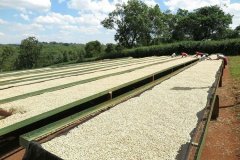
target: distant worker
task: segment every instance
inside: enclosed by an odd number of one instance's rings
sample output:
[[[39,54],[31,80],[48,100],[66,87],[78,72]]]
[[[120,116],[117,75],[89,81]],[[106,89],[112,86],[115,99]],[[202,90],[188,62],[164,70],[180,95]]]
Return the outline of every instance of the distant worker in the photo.
[[[197,54],[193,57],[197,57],[200,56],[200,60],[209,60],[212,58],[208,56],[210,55],[208,53],[204,53],[200,52],[196,51],[198,52],[194,52]]]
[[[176,53],[173,53],[171,56],[172,58],[175,57],[176,57]]]
[[[193,57],[196,57],[201,56],[201,57],[205,54],[201,52],[196,51],[198,52],[194,52],[197,54]]]
[[[182,57],[187,57],[189,55],[187,53],[183,52],[181,54]]]
[[[224,66],[227,65],[227,57],[222,54],[217,54],[217,56],[216,60],[220,60],[219,59],[223,60],[224,64]]]
[[[211,60],[211,57],[209,57],[209,54],[205,53],[200,57],[200,60]]]

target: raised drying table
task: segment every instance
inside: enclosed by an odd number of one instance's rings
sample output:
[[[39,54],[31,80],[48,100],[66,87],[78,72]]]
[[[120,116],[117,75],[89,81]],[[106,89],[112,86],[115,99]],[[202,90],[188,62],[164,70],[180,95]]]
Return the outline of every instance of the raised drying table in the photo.
[[[189,134],[194,128],[199,120],[202,120],[195,115],[203,109],[206,103],[209,104],[212,100],[208,99],[208,96],[214,94],[220,75],[216,74],[217,79],[214,83],[216,73],[220,65],[219,61],[215,61],[209,70],[205,72],[210,61],[195,66],[164,82],[158,86],[136,98],[129,100],[136,105],[130,105],[132,108],[124,109],[125,105],[131,102],[125,102],[114,108],[97,116],[75,129],[70,131],[66,136],[62,136],[44,144],[44,148],[48,149],[62,158],[67,159],[73,159],[81,155],[84,160],[85,155],[90,159],[98,158],[102,159],[107,158],[112,158],[110,153],[114,152],[113,156],[117,157],[121,159],[126,159],[129,154],[136,158],[149,159],[159,158],[161,159],[168,158],[173,159],[177,154],[181,145],[189,144],[191,138]],[[77,120],[76,115],[63,120],[49,125],[22,136],[21,141],[22,145],[27,146],[29,141],[42,139],[46,133],[51,134],[53,130],[53,128],[67,120],[70,125],[71,117],[73,122]],[[86,149],[82,148],[78,148],[76,144],[74,146],[79,151],[74,153],[74,149],[70,147],[71,143],[67,142],[68,138],[73,144],[74,140],[67,137],[78,134],[82,135],[78,139],[82,147],[87,146],[88,142],[93,143],[91,148]],[[114,147],[117,151],[111,151],[110,146],[114,143],[108,144],[115,139],[121,139],[121,134],[114,134],[115,131],[122,131],[121,126],[130,131],[122,136],[130,138],[130,139],[123,139]],[[144,148],[144,154],[139,152],[142,149],[137,146],[131,146],[137,150],[128,149],[126,153],[124,150],[128,145],[135,144],[134,136],[131,138],[127,134],[136,134],[140,137],[138,145]],[[62,137],[64,140],[72,150],[67,150],[63,151],[64,155],[59,153],[56,146],[61,146],[64,150],[64,144],[60,143]],[[94,148],[101,145],[100,139],[103,139],[105,146],[100,155]],[[121,122],[125,119],[116,120],[116,117],[123,114],[127,121]],[[159,146],[153,145],[159,149],[153,149],[148,145],[159,142]],[[140,120],[140,116],[146,121],[146,127],[145,128]],[[148,139],[147,148],[140,144]],[[180,146],[174,144],[174,135],[178,139],[177,144],[180,143]],[[153,103],[150,102],[146,95],[151,95]],[[148,103],[158,105],[154,107],[147,107]],[[143,132],[150,126],[152,134],[149,132]],[[173,135],[169,138],[173,139],[170,144],[167,135]],[[184,102],[190,101],[195,102],[190,105]],[[88,139],[86,142],[82,141],[88,134]],[[180,156],[185,156],[188,152],[182,152]],[[125,140],[128,143],[119,148]],[[96,138],[96,145],[92,139],[94,136]],[[84,119],[84,112],[79,117]],[[145,134],[150,134],[150,141]],[[103,137],[105,136],[109,136],[109,141]],[[87,126],[93,129],[86,131]],[[55,149],[50,147],[54,142]],[[130,121],[137,122],[134,126]],[[170,131],[168,132],[164,132],[164,128]],[[82,151],[87,153],[84,155],[81,154]],[[92,114],[90,110],[88,110],[88,114]],[[132,130],[135,126],[140,127]],[[169,147],[166,146],[171,144],[171,150]],[[136,131],[141,132],[140,136]],[[156,112],[156,107],[159,111],[160,112]],[[172,114],[176,117],[171,118]],[[203,69],[197,72],[199,68]],[[206,91],[212,91],[210,94]],[[159,95],[161,98],[156,99]],[[172,100],[168,101],[167,97]],[[173,102],[177,100],[177,104]],[[139,118],[131,118],[135,116]],[[129,117],[132,120],[128,121]],[[113,126],[108,126],[113,123]],[[181,136],[182,132],[185,134]],[[109,134],[113,134],[114,136],[109,135]],[[67,157],[71,155],[73,157]],[[98,135],[98,130],[100,131]],[[172,150],[170,154],[168,153]]]

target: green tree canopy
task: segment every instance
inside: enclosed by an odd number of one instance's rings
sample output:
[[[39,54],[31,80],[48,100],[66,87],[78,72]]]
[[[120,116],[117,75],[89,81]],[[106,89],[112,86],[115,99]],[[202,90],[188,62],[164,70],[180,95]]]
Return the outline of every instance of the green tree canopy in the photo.
[[[224,13],[224,11],[219,7],[215,5],[215,6],[202,7],[202,8],[197,9],[189,15],[190,19],[192,19],[193,20],[189,23],[188,23],[192,33],[193,39],[194,40],[213,39],[220,39],[223,37],[226,30],[229,29],[229,26],[232,22],[232,16],[229,14]]]
[[[4,46],[2,50],[2,54],[0,56],[0,68],[1,72],[3,70],[10,70],[11,68],[11,63],[15,63],[10,61],[13,61],[12,58],[15,52],[16,52],[13,47],[8,46]]]
[[[176,14],[172,14],[170,11],[162,12],[161,11],[158,5],[149,8],[146,4],[139,0],[130,0],[126,3],[121,4],[123,5],[118,4],[113,12],[109,13],[108,17],[101,22],[104,27],[108,29],[112,29],[116,30],[115,39],[119,44],[127,48],[131,48],[137,46],[143,46],[162,43],[163,42],[169,42],[185,40],[195,40],[218,39],[238,37],[239,36],[234,36],[237,31],[230,29],[229,26],[232,22],[232,17],[230,14],[226,14],[221,8],[217,6],[213,6],[203,7],[190,12],[186,10],[179,9]]]
[[[21,69],[27,69],[36,67],[38,58],[40,54],[42,47],[39,43],[37,39],[34,37],[28,37],[28,38],[21,41],[20,48],[20,53],[18,59],[18,68]]]
[[[106,46],[105,51],[107,54],[111,53],[115,54],[113,53],[116,53],[116,49],[114,48],[117,46],[112,43],[107,43]]]
[[[190,24],[192,20],[189,15],[191,14],[186,10],[180,9],[179,9],[176,14],[176,16],[175,14],[173,19],[172,17],[172,22],[176,23],[173,25],[172,26],[172,39],[179,41],[189,39],[193,38],[192,37],[190,29],[189,30],[190,25],[189,22]]]
[[[101,53],[102,47],[100,42],[96,40],[97,41],[91,41],[86,44],[85,49],[86,53],[86,57],[89,58],[95,56],[99,56]]]
[[[152,36],[152,34],[158,33],[159,35],[159,27],[156,27],[157,25],[160,26],[161,20],[157,17],[160,17],[160,11],[159,7],[153,8],[148,7],[146,4],[139,0],[129,0],[126,5],[124,2],[121,6],[118,4],[113,12],[109,13],[108,17],[101,22],[104,27],[108,29],[112,29],[116,30],[115,39],[119,44],[125,47],[130,48],[137,45],[147,45],[151,44]],[[155,27],[154,28],[151,26],[155,25]]]

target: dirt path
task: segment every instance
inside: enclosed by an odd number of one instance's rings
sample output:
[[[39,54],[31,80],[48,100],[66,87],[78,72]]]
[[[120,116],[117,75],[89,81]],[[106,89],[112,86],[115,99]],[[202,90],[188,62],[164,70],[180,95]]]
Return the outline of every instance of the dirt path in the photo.
[[[240,160],[240,105],[236,105],[236,99],[233,88],[233,82],[230,75],[228,66],[224,69],[223,80],[223,86],[216,91],[219,95],[220,101],[220,105],[219,118],[215,121],[211,121],[209,125],[208,133],[206,138],[205,145],[203,150],[201,159],[204,160]]]

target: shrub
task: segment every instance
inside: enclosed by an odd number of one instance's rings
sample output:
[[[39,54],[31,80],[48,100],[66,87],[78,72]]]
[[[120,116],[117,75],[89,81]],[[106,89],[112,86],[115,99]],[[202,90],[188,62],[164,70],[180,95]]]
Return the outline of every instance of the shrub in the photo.
[[[182,52],[186,52],[190,54],[194,54],[196,52],[194,51],[199,51],[208,53],[212,54],[213,53],[222,53],[226,55],[236,55],[240,54],[240,39],[227,39],[229,40],[215,41],[210,41],[212,40],[204,41],[188,41],[178,42],[174,43],[157,45],[144,47],[140,47],[131,49],[127,49],[122,51],[121,55],[126,56],[138,57],[155,56],[171,55],[174,52],[179,54]]]

